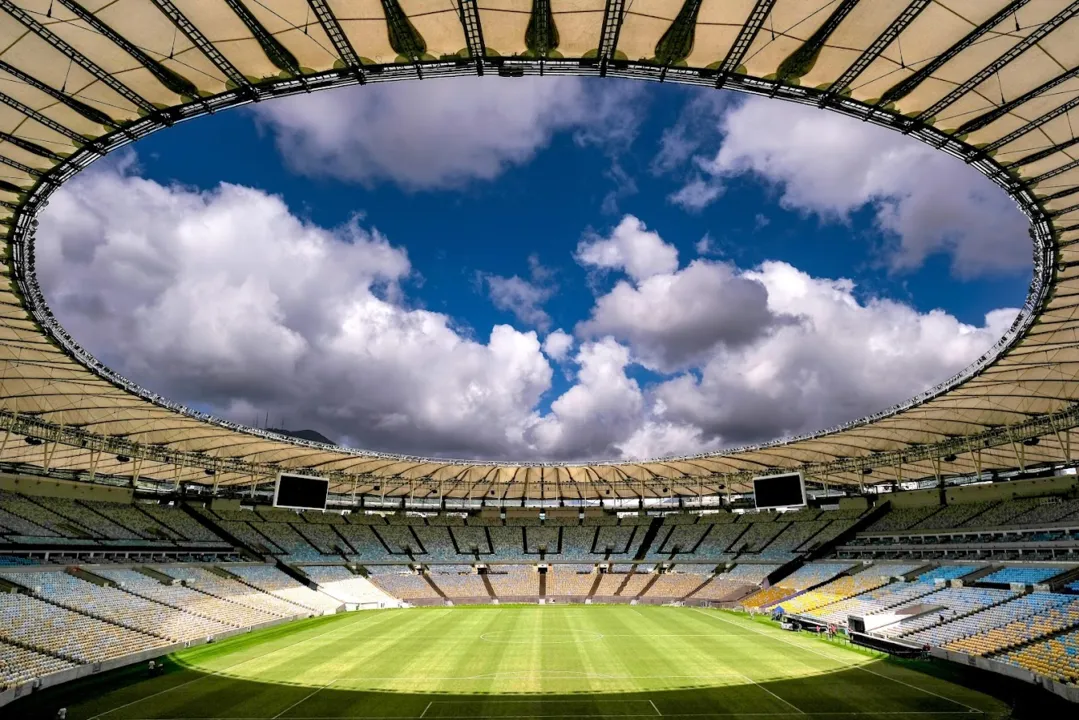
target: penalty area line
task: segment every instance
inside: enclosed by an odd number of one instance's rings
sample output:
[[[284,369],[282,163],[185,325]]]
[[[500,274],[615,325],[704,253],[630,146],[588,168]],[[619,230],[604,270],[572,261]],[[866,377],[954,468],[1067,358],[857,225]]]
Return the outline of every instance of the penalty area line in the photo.
[[[651,706],[655,710],[656,716],[660,717],[664,716],[663,715],[656,706],[654,702],[650,699],[648,701]]]

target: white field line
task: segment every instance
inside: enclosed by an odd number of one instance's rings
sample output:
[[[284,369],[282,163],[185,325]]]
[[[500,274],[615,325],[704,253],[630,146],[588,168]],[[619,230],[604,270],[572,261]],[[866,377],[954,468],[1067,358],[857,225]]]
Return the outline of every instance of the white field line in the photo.
[[[134,700],[91,717],[89,720],[96,720],[112,713],[130,706],[206,679],[212,677],[220,677],[218,672],[210,672],[195,679]],[[264,654],[241,661],[229,666],[224,670],[231,670],[253,660],[266,658],[280,651],[285,650],[303,642],[309,641],[335,631],[340,631],[342,628],[332,628],[324,632],[311,637],[300,639]],[[369,625],[379,624],[377,621]],[[383,615],[383,620],[389,615]]]
[[[653,709],[654,709],[657,716],[662,717],[663,715],[656,706],[654,702],[650,699],[648,701],[651,705]]]
[[[916,685],[877,672],[856,664],[850,664],[844,666],[862,671],[878,677],[886,679],[965,708],[970,712],[979,713],[985,712],[961,702]],[[810,647],[788,641],[771,633],[763,632],[754,628],[744,628],[758,634],[831,660],[843,664],[843,660]],[[721,621],[738,627],[742,626],[724,618],[717,614],[710,614],[696,608],[691,608],[698,612]]]
[[[334,679],[322,686],[314,690],[307,695],[273,716],[272,720],[276,720],[292,709],[304,702],[336,682],[340,678],[335,677]]]
[[[420,719],[424,718],[426,714],[433,704],[433,700],[427,704],[427,705],[424,710],[419,717]]]

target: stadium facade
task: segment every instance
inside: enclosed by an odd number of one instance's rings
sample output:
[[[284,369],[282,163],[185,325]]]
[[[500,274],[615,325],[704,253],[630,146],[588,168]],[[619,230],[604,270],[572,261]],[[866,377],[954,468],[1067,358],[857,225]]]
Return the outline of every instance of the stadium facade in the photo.
[[[8,286],[1,289],[0,462],[9,471],[142,486],[267,487],[281,469],[330,477],[333,491],[358,497],[492,500],[498,502],[696,498],[746,490],[751,477],[794,468],[820,484],[858,486],[1072,462],[1079,423],[1079,261],[1079,3],[1066,0],[742,0],[521,0],[438,2],[431,0],[0,0],[0,28],[6,41],[0,55],[0,219],[6,230]],[[209,417],[171,402],[111,371],[84,351],[50,314],[34,274],[35,221],[51,193],[74,174],[113,150],[176,123],[239,105],[332,87],[464,75],[581,75],[628,78],[737,90],[816,106],[906,133],[977,168],[1010,195],[1029,219],[1034,271],[1025,305],[1010,331],[975,364],[938,387],[870,417],[819,434],[709,454],[635,462],[495,463],[398,456],[303,442]]]

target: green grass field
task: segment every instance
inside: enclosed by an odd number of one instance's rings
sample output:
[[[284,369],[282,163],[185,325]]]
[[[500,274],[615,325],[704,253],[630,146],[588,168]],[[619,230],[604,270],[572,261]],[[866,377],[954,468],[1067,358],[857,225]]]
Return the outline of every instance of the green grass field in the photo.
[[[371,611],[305,621],[185,651],[171,657],[168,673],[150,679],[142,666],[54,688],[2,709],[0,715],[15,718],[51,717],[57,707],[68,706],[70,720],[261,719],[423,718],[428,719],[721,717],[759,719],[803,716],[943,720],[965,715],[1006,715],[1007,705],[993,696],[918,669],[918,664],[883,661],[877,656],[727,612],[669,607],[593,606],[494,606]]]

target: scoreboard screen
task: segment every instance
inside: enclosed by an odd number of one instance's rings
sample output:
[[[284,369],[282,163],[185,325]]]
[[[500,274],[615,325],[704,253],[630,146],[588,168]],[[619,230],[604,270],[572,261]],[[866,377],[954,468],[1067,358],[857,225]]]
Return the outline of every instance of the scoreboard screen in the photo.
[[[777,475],[760,477],[753,479],[755,504],[758,509],[765,509],[781,507],[806,506],[806,501],[804,483],[801,473],[789,473]]]
[[[275,489],[274,506],[293,509],[310,509],[325,510],[327,501],[329,480],[323,478],[282,473],[278,477]]]

